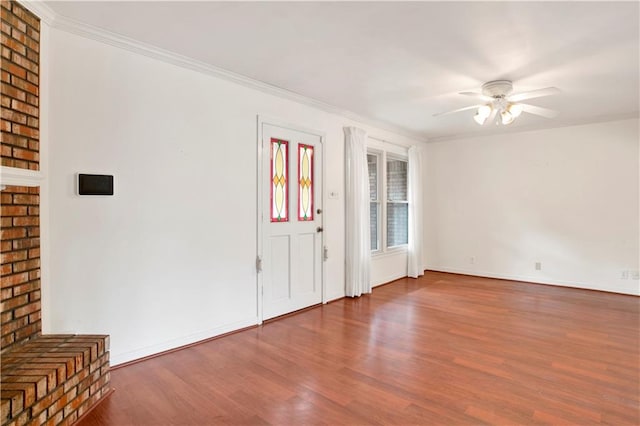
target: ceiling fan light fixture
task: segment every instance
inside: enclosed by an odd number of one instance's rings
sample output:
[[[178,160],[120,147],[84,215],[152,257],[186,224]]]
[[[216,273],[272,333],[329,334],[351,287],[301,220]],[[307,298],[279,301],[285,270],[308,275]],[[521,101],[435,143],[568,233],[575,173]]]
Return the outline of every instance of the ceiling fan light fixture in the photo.
[[[520,104],[510,104],[507,110],[513,117],[514,119],[518,117],[522,114],[524,107]]]
[[[492,109],[491,105],[483,105],[478,108],[477,113],[473,116],[474,121],[480,125],[483,125],[488,117],[489,117],[492,111]]]
[[[487,116],[480,115],[479,111],[478,113],[475,114],[473,118],[476,123],[480,125],[483,125],[487,118]]]
[[[550,87],[528,91],[528,92],[513,93],[513,83],[509,80],[497,80],[490,81],[482,85],[480,93],[474,92],[460,92],[461,95],[470,96],[480,99],[482,103],[460,108],[450,111],[434,114],[434,117],[476,109],[473,119],[479,125],[485,125],[488,121],[497,125],[509,125],[525,112],[547,118],[554,118],[558,115],[558,111],[540,107],[526,103],[520,103],[521,101],[543,97],[560,93],[560,89],[554,87]]]
[[[505,110],[501,112],[501,121],[503,125],[507,125],[512,123],[513,122],[515,118],[509,111]]]
[[[490,115],[492,111],[492,107],[489,105],[483,105],[478,108],[477,115],[486,119]]]

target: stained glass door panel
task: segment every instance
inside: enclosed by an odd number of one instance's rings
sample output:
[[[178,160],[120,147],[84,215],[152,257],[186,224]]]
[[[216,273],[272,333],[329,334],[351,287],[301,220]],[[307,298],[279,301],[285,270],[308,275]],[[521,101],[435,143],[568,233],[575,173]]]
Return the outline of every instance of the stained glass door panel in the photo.
[[[270,214],[271,222],[288,222],[289,201],[288,178],[289,161],[288,154],[288,141],[272,138],[270,146],[271,162],[270,160],[271,180],[270,178],[271,193]]]
[[[314,203],[314,147],[300,143],[298,147],[298,221],[314,221],[313,209]]]

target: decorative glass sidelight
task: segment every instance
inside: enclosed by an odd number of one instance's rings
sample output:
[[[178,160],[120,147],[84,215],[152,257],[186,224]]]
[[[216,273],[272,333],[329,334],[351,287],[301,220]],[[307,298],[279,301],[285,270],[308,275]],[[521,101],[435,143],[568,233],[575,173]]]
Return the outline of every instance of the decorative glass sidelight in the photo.
[[[298,221],[314,221],[313,209],[314,203],[314,157],[314,147],[309,145],[302,144],[298,144]]]
[[[289,208],[288,189],[288,141],[271,138],[271,203],[270,212],[271,222],[285,222],[289,220],[288,212]]]

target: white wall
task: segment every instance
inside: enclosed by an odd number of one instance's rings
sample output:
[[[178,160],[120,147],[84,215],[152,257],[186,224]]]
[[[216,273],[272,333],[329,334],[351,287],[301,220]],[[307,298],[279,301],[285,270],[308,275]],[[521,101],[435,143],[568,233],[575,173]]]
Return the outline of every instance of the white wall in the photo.
[[[375,137],[408,146],[416,141],[311,107],[58,30],[51,29],[44,54],[49,67],[43,71],[43,114],[50,126],[43,136],[46,154],[43,211],[48,211],[48,235],[42,237],[46,255],[43,318],[44,332],[105,333],[112,335],[112,362],[116,364],[257,323],[256,255],[256,118],[258,113],[326,132],[326,192],[339,192],[339,198],[325,200],[325,242],[331,254],[325,266],[328,300],[344,296],[344,190],[343,125],[357,125]],[[638,281],[619,280],[621,270],[638,270],[638,120],[428,144],[425,154],[427,265],[434,269],[563,284],[638,294]],[[79,172],[115,174],[114,197],[78,197],[75,193],[75,175]],[[371,269],[374,285],[407,274],[405,253],[376,258]],[[542,261],[542,272],[532,269],[535,261]]]
[[[639,270],[639,148],[638,119],[521,133],[453,140],[428,144],[425,158],[427,174],[426,203],[427,264],[429,269],[579,287],[639,295],[639,280],[621,279],[623,270]],[[535,262],[541,262],[542,270],[534,270]]]
[[[328,300],[344,296],[344,193],[343,126],[355,125],[382,139],[409,145],[416,141],[285,99],[55,29],[50,32],[49,104],[45,106],[49,115],[49,240],[50,267],[43,325],[45,332],[110,333],[113,365],[257,323],[256,254],[256,117],[260,114],[326,132],[325,160],[326,166],[325,190],[339,192],[339,199],[327,199],[325,206],[325,243],[329,249],[326,278]],[[116,191],[114,197],[78,197],[75,193],[75,175],[79,172],[114,174]]]

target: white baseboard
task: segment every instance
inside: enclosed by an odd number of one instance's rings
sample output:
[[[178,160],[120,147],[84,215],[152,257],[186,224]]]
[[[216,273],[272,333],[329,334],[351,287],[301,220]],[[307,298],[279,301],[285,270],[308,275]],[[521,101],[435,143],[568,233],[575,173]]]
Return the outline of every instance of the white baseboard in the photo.
[[[378,279],[376,282],[372,283],[372,288],[389,283],[398,279],[405,278],[407,277],[406,273],[397,273],[395,274],[391,274]]]
[[[345,297],[345,294],[343,293],[335,293],[335,294],[327,296],[324,303],[328,303]]]
[[[224,325],[182,337],[173,339],[149,346],[131,351],[120,353],[111,353],[110,360],[111,366],[115,366],[124,363],[154,355],[214,337],[227,333],[258,324],[258,317],[252,318]]]
[[[468,275],[481,277],[502,279],[557,286],[577,288],[623,294],[640,296],[640,286],[636,281],[635,286],[631,282],[624,287],[618,286],[614,289],[591,285],[582,282],[552,279],[547,277],[543,279],[537,277],[525,275],[521,275],[505,274],[488,271],[469,270],[469,269],[438,266],[427,266],[427,270],[433,271]]]

